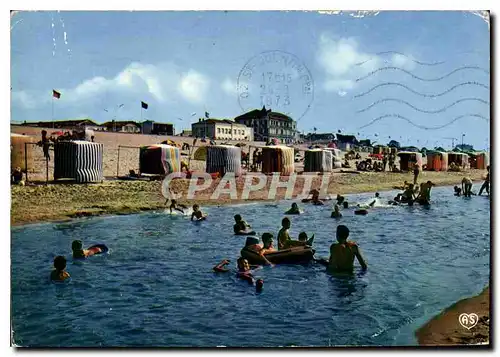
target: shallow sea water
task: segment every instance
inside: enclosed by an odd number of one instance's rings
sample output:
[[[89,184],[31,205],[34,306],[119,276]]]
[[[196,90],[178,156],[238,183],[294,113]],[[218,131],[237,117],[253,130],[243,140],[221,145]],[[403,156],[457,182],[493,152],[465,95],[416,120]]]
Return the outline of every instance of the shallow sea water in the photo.
[[[366,273],[356,270],[354,276],[333,276],[326,273],[324,267],[314,264],[265,267],[254,274],[265,279],[264,292],[256,294],[254,288],[235,278],[234,273],[216,274],[210,269],[221,260],[228,257],[235,272],[237,256],[246,238],[232,235],[233,215],[240,212],[258,233],[266,231],[277,233],[283,214],[292,202],[201,208],[210,214],[206,222],[194,223],[182,215],[172,216],[162,212],[125,216],[102,217],[64,223],[39,224],[13,228],[11,254],[12,327],[16,345],[38,347],[58,346],[89,347],[136,346],[140,347],[177,346],[203,347],[224,346],[271,347],[276,346],[393,345],[416,345],[414,331],[436,314],[458,300],[479,293],[490,280],[490,200],[485,197],[459,198],[453,196],[451,187],[439,187],[432,190],[432,206],[374,208],[367,216],[355,216],[352,209],[342,211],[344,217],[338,220],[330,218],[331,206],[317,207],[299,203],[305,214],[292,217],[292,237],[303,231],[315,234],[316,257],[327,257],[338,224],[346,224],[351,230],[350,239],[358,242],[370,268]],[[108,255],[90,257],[85,261],[71,261],[71,241],[82,238],[85,246],[103,242],[111,249]],[[48,280],[55,255],[65,255],[68,260],[67,270],[73,278],[66,284],[52,284]],[[350,202],[367,200],[371,194],[346,195]],[[395,192],[381,193],[383,201],[393,197]]]

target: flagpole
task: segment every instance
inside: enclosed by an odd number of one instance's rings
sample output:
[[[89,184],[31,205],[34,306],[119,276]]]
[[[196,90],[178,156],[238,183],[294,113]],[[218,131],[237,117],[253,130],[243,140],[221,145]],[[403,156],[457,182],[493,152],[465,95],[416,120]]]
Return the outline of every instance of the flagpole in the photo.
[[[54,96],[52,96],[51,114],[52,118],[51,117],[53,125],[53,129],[55,128],[54,115]]]
[[[140,123],[141,129],[141,135],[143,132],[142,126],[143,116],[143,107],[141,102],[141,125]]]

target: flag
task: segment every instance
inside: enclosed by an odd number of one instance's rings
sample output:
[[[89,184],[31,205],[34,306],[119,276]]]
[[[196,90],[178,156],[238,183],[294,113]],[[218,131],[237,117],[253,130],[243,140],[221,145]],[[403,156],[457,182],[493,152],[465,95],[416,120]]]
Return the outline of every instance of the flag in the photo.
[[[141,107],[144,109],[148,109],[148,104],[142,101],[141,102]]]
[[[55,90],[53,90],[53,97],[59,99],[60,99],[61,95],[61,93]]]
[[[208,120],[209,116],[209,113],[207,112],[205,112],[205,116]]]

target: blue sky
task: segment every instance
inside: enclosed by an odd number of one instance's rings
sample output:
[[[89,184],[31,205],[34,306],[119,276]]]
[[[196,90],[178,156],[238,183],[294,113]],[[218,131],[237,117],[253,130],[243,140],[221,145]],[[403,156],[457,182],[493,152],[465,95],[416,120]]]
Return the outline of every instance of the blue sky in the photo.
[[[294,55],[308,70],[314,81],[314,98],[308,111],[302,115],[308,102],[298,93],[293,93],[290,116],[297,118],[300,131],[336,132],[351,133],[386,143],[390,137],[403,143],[419,146],[451,145],[451,138],[462,139],[481,150],[489,146],[490,45],[488,25],[480,16],[464,12],[380,12],[376,16],[354,17],[347,13],[333,15],[314,12],[22,12],[13,17],[11,23],[11,121],[51,120],[52,113],[52,88],[62,92],[61,99],[54,101],[54,119],[89,117],[96,121],[141,119],[140,100],[149,103],[149,109],[143,112],[143,119],[174,123],[177,130],[190,127],[190,123],[208,111],[212,117],[233,118],[243,112],[238,100],[238,75],[247,62],[264,51],[283,51]],[[452,124],[440,129],[430,129],[444,125],[461,116]],[[395,116],[410,119],[416,126]],[[365,126],[381,116],[386,118]],[[391,85],[376,86],[385,83],[398,83]],[[415,94],[404,87],[425,95]],[[437,96],[455,86],[453,90]]]

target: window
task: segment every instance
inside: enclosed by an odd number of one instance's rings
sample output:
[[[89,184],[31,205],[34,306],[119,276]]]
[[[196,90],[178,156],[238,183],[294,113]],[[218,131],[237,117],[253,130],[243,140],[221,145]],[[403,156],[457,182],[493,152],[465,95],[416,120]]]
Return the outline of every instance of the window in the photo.
[[[217,128],[217,133],[220,134],[221,133],[221,129],[219,128]]]

